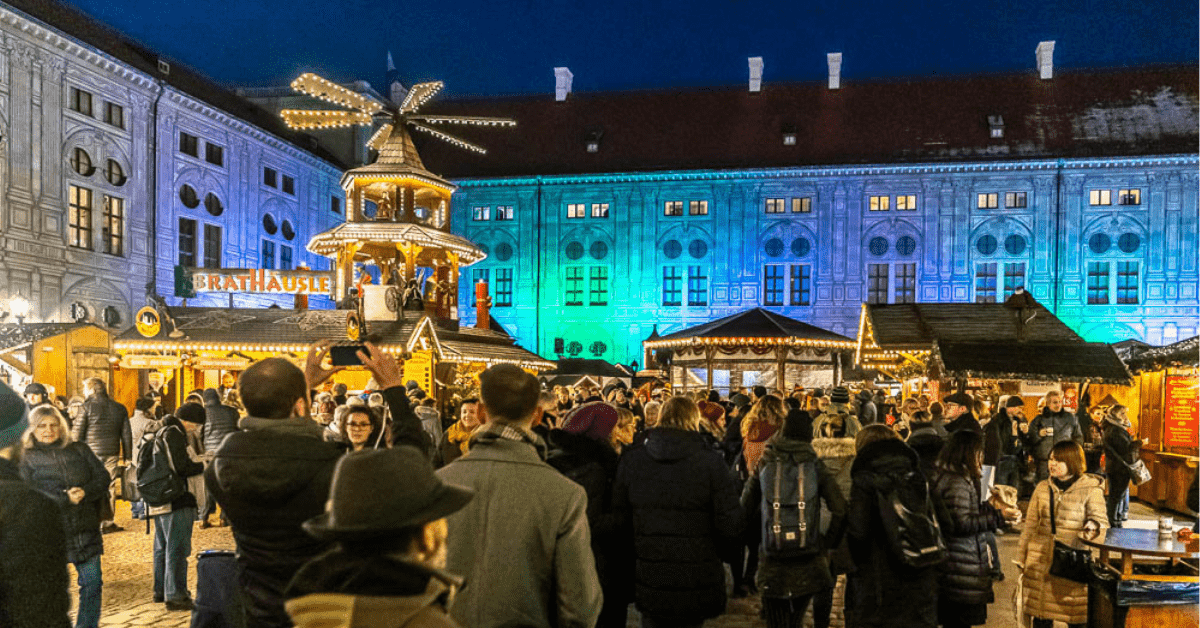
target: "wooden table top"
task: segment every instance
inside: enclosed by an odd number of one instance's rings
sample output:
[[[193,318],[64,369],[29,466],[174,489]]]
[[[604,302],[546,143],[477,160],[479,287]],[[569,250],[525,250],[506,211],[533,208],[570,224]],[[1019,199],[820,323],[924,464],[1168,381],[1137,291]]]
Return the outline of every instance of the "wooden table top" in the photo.
[[[1174,534],[1169,537],[1160,537],[1157,530],[1110,528],[1103,539],[1082,540],[1087,545],[1105,550],[1117,552],[1130,552],[1142,555],[1151,556],[1177,558],[1200,558],[1200,553],[1187,551],[1186,544],[1178,542]]]

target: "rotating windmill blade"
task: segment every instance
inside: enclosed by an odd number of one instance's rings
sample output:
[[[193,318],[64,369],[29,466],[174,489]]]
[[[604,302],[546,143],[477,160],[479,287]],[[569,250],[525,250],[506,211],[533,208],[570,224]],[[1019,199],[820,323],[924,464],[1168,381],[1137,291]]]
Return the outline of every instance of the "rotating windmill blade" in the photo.
[[[294,80],[290,86],[296,91],[330,103],[344,107],[353,111],[313,109],[309,110],[289,109],[280,112],[284,120],[292,129],[324,129],[357,125],[370,126],[379,118],[384,122],[367,143],[368,147],[379,152],[390,143],[405,143],[408,135],[406,127],[411,127],[455,146],[485,155],[486,149],[474,143],[436,129],[431,126],[443,124],[491,127],[516,127],[515,120],[501,117],[418,114],[419,109],[441,91],[445,85],[440,81],[420,83],[411,88],[399,106],[384,103],[346,88],[312,73],[306,73]]]

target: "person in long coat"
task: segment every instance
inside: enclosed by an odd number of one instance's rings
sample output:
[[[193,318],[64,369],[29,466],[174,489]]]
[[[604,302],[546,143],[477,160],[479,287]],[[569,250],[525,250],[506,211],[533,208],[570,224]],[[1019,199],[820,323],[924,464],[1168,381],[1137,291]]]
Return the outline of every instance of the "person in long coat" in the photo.
[[[100,621],[102,592],[101,556],[104,550],[100,526],[100,505],[108,496],[109,475],[103,464],[87,445],[73,440],[66,420],[53,406],[43,405],[30,412],[30,428],[23,439],[24,450],[20,465],[20,474],[25,481],[58,503],[66,542],[67,561],[75,565],[80,589],[76,628],[96,628]]]
[[[742,532],[743,518],[737,487],[720,453],[710,448],[699,431],[700,412],[693,400],[676,396],[664,403],[658,428],[649,430],[645,446],[631,448],[621,457],[614,492],[614,506],[625,542],[634,548],[635,560],[634,574],[635,602],[643,617],[643,626],[695,626],[726,611],[725,574],[721,556],[724,550],[736,544],[736,537]]]
[[[1105,471],[1108,483],[1108,493],[1106,497],[1106,513],[1111,527],[1122,527],[1126,514],[1123,509],[1133,475],[1131,467],[1139,458],[1140,447],[1145,441],[1135,439],[1130,435],[1131,425],[1127,415],[1127,408],[1122,405],[1113,405],[1104,418],[1103,431],[1103,448],[1105,452]]]
[[[848,432],[848,422],[844,422],[839,426],[826,422],[819,433],[814,433],[812,445],[818,456],[834,478],[845,500],[849,500],[852,482],[851,470],[855,455],[855,439]],[[831,625],[844,626],[843,617],[832,616],[836,599],[845,599],[846,575],[853,570],[853,564],[844,535],[841,541],[832,547],[829,558],[831,573],[837,581],[835,588],[830,588],[815,595],[813,600],[814,628],[826,628]],[[827,524],[830,520],[831,514],[822,506],[822,523],[823,533],[827,533]]]
[[[1102,536],[1108,528],[1101,478],[1085,473],[1086,463],[1082,447],[1073,441],[1064,441],[1053,446],[1049,460],[1050,478],[1038,484],[1027,508],[1027,519],[1020,539],[1017,556],[1024,573],[1024,611],[1033,618],[1033,628],[1051,628],[1053,620],[1065,622],[1072,628],[1081,628],[1087,623],[1088,585],[1049,575],[1055,540],[1076,547],[1082,547],[1080,538],[1096,538]],[[1054,503],[1056,534],[1051,532],[1050,501]]]

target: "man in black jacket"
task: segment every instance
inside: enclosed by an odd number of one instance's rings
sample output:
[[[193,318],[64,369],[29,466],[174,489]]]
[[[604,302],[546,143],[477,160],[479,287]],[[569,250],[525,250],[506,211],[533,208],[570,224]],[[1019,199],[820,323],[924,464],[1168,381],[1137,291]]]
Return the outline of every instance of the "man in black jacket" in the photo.
[[[208,388],[203,393],[205,421],[200,431],[204,452],[215,452],[228,434],[237,431],[238,427],[239,415],[235,408],[221,403],[221,397],[216,389]],[[201,528],[210,528],[209,516],[216,511],[216,504],[215,497],[211,492],[207,492],[205,503],[200,516]],[[222,514],[221,521],[223,525],[227,525],[227,519]],[[211,459],[211,455],[206,458]]]
[[[964,392],[958,392],[947,396],[943,399],[945,426],[948,435],[963,428],[982,433],[982,428],[973,413],[974,399],[968,394]]]
[[[188,557],[191,553],[191,537],[197,509],[197,500],[193,493],[187,491],[166,505],[149,507],[148,513],[154,521],[155,535],[153,548],[154,602],[164,602],[168,611],[190,611],[194,607],[187,586],[187,569]],[[155,438],[164,440],[173,470],[182,480],[201,474],[205,468],[201,463],[192,461],[189,455],[185,428],[179,418],[173,415],[166,415],[163,420],[163,424]]]
[[[241,569],[240,582],[246,601],[247,628],[288,628],[292,625],[283,605],[283,589],[301,566],[329,548],[328,542],[315,539],[305,533],[300,524],[324,511],[335,464],[343,451],[322,439],[322,427],[308,417],[310,392],[340,369],[321,366],[331,344],[327,341],[311,346],[304,372],[286,360],[272,357],[252,365],[239,377],[238,392],[249,415],[240,421],[241,430],[226,436],[205,473],[206,483],[231,523]],[[358,354],[379,385],[393,417],[393,444],[414,445],[428,454],[432,445],[405,398],[400,366],[394,358],[367,342],[369,354]]]
[[[73,425],[73,438],[77,441],[86,443],[103,463],[114,484],[118,479],[118,468],[123,460],[132,458],[132,433],[127,409],[107,395],[105,382],[98,378],[88,378],[83,384],[85,400],[81,416]],[[110,519],[101,523],[101,530],[105,533],[121,531],[122,529]],[[110,507],[115,508],[115,487],[110,483]]]

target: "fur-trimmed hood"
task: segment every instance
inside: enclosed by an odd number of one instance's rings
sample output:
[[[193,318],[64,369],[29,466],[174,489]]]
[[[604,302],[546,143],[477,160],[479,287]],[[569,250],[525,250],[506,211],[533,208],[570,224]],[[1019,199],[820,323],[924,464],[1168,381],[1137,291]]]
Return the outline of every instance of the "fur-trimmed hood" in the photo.
[[[818,456],[823,459],[830,458],[849,458],[854,456],[856,452],[854,438],[813,438],[812,445]]]

